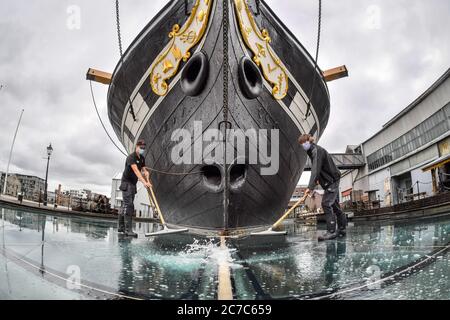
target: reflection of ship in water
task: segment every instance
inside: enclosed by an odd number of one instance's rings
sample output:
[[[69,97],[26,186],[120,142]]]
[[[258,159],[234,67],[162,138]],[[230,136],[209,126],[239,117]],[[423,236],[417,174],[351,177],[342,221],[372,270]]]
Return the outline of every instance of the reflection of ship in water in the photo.
[[[108,111],[110,121],[118,137],[128,152],[132,152],[137,141],[144,138],[147,142],[147,165],[159,171],[171,173],[202,173],[187,175],[168,175],[155,172],[152,177],[158,200],[169,224],[211,231],[232,230],[272,225],[284,210],[305,166],[307,157],[305,152],[296,142],[299,134],[308,133],[320,138],[326,128],[330,112],[329,92],[321,71],[317,69],[314,61],[305,49],[264,1],[174,0],[169,2],[143,30],[127,51],[113,73],[108,95]],[[279,171],[272,175],[262,175],[261,170],[268,167],[267,163],[252,163],[249,153],[252,148],[262,150],[257,141],[248,137],[245,155],[239,160],[229,139],[227,145],[233,162],[224,164],[225,152],[218,161],[211,163],[204,159],[192,164],[174,164],[171,151],[177,143],[171,140],[175,129],[184,129],[191,137],[188,147],[195,146],[198,139],[203,147],[209,145],[198,137],[207,130],[224,128],[227,123],[234,129],[249,130],[268,130],[267,153],[279,153]],[[274,129],[279,129],[279,143],[269,133]],[[196,130],[195,121],[202,123],[200,131]],[[225,26],[228,30],[228,37],[222,37]],[[178,156],[184,158],[184,150]]]

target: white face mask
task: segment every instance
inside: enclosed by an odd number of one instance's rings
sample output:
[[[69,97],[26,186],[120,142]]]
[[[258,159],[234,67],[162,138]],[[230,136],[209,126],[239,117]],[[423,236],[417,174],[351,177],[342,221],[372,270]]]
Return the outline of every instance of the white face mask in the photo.
[[[311,147],[311,143],[308,141],[303,144],[302,145],[302,146],[305,151],[309,151]]]
[[[139,153],[142,157],[145,153],[145,149],[139,149]]]

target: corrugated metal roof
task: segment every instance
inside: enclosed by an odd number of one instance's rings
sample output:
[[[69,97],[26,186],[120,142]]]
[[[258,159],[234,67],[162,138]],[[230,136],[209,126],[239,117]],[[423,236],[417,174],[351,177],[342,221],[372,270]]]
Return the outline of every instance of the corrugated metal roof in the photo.
[[[404,115],[419,104],[435,90],[446,80],[450,77],[450,67],[437,81],[420,96],[413,102],[383,126],[383,129],[387,128]]]
[[[389,127],[399,119],[413,109],[424,100],[433,92],[445,81],[450,77],[450,67],[438,80],[421,95],[409,105],[399,113],[390,120],[390,121],[383,125],[382,129],[373,135],[369,138],[365,140],[362,144],[364,144],[369,141],[373,138],[378,135],[382,132],[387,128]]]

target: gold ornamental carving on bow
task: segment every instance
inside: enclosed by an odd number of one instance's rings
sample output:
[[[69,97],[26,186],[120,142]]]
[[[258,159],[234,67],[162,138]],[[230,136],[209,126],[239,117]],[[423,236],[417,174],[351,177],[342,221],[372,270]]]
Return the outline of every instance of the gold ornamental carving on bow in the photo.
[[[275,99],[281,100],[287,95],[289,82],[286,70],[279,58],[270,46],[271,40],[268,30],[260,30],[257,25],[251,12],[248,5],[247,0],[234,0],[234,5],[242,37],[247,47],[251,50],[254,55],[253,60],[261,69],[265,79],[272,85],[272,94]]]
[[[211,11],[213,0],[197,0],[186,23],[181,27],[177,23],[173,26],[172,30],[169,34],[170,42],[163,52],[158,56],[153,65],[150,75],[151,86],[154,93],[160,96],[165,96],[169,90],[169,84],[166,82],[177,74],[181,61],[186,62],[191,56],[190,50],[199,43],[205,33],[208,23]]]

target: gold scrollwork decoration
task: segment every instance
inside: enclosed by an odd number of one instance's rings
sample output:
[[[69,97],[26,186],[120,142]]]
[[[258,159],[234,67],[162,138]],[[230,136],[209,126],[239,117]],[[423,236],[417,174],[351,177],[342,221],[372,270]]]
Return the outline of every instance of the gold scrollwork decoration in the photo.
[[[271,39],[268,31],[264,29],[260,30],[257,25],[251,12],[248,5],[247,0],[234,0],[236,14],[238,19],[242,37],[246,45],[254,54],[253,60],[262,70],[264,76],[267,81],[272,84],[272,94],[275,99],[281,100],[287,95],[289,83],[289,79],[285,68],[280,59],[273,50],[270,45]]]
[[[172,30],[169,34],[170,42],[163,52],[157,58],[154,62],[151,70],[150,77],[151,86],[154,93],[160,96],[165,96],[169,90],[169,84],[166,82],[177,74],[181,61],[186,62],[191,56],[190,50],[201,41],[204,35],[207,27],[212,6],[213,0],[196,0],[190,16],[184,25],[181,27],[177,23],[173,26]]]

